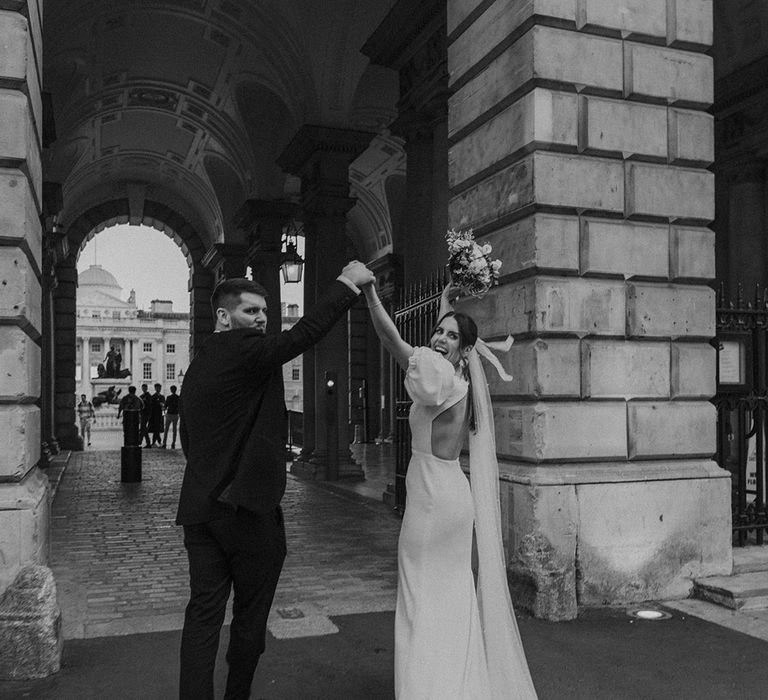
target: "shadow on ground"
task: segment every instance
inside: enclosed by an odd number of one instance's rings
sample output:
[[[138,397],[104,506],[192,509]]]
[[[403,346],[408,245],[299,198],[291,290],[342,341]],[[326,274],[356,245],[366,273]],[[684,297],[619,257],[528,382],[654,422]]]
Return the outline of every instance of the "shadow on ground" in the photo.
[[[768,643],[676,612],[672,619],[656,622],[632,620],[621,611],[597,610],[584,612],[577,621],[554,624],[521,616],[519,623],[532,672],[541,700],[571,698],[579,700],[611,699],[650,700],[748,700],[765,698],[768,685]],[[286,640],[270,638],[253,686],[252,698],[268,700],[381,700],[393,698],[393,612],[341,616],[332,619],[341,631],[333,635]],[[180,632],[160,633],[70,641],[66,644],[63,669],[55,676],[41,681],[0,683],[0,699],[33,698],[37,700],[170,700],[176,697],[177,654]],[[223,694],[225,675],[223,652],[228,632],[224,630],[216,678],[217,698]]]

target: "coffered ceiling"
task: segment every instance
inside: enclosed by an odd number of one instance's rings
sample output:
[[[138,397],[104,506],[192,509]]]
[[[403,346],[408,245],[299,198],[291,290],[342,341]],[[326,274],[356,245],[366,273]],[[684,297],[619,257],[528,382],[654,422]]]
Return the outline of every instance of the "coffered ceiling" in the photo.
[[[128,187],[140,185],[145,197],[178,211],[209,243],[228,235],[232,216],[246,197],[279,198],[298,188],[274,162],[301,124],[309,123],[379,131],[394,118],[398,79],[392,71],[370,66],[359,50],[390,8],[387,0],[124,0],[46,0],[45,5],[44,44],[44,89],[52,95],[57,137],[47,156],[46,178],[64,185],[64,225],[104,202],[127,197]]]

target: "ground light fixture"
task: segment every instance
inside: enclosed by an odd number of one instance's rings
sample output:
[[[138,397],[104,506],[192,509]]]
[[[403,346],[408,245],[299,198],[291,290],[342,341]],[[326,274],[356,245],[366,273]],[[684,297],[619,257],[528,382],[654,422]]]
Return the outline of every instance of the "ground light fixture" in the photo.
[[[627,609],[626,612],[631,618],[647,621],[659,621],[671,619],[672,615],[669,613],[650,606],[644,606],[642,607],[635,607]]]
[[[284,283],[297,283],[301,282],[303,270],[304,262],[303,258],[299,255],[297,248],[297,241],[298,229],[296,224],[292,220],[283,230],[282,249],[280,263]]]

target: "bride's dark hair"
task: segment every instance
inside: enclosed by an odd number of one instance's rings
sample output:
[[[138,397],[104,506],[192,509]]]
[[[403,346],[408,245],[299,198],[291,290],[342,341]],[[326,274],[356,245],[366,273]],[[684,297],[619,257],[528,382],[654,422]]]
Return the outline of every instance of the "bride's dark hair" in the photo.
[[[462,349],[468,346],[474,347],[478,337],[478,330],[475,321],[468,315],[461,312],[450,311],[440,317],[430,333],[430,338],[432,337],[443,320],[448,317],[453,317],[456,322],[459,334],[460,348]],[[476,430],[475,419],[475,412],[472,397],[472,388],[470,383],[469,391],[468,412],[468,418],[469,426],[472,431]],[[469,368],[467,363],[462,363],[462,375],[467,382],[470,382]]]

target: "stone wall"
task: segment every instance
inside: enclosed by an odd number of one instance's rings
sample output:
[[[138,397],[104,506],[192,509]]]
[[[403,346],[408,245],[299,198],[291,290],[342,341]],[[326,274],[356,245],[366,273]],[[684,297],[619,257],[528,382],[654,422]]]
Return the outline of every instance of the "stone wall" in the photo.
[[[715,294],[708,285],[714,276],[714,233],[706,226],[714,218],[713,119],[705,110],[713,101],[712,60],[705,52],[712,42],[712,2],[580,0],[451,0],[448,5],[450,225],[473,230],[504,262],[502,284],[485,299],[462,304],[477,320],[484,338],[515,334],[517,342],[504,362],[516,378],[510,384],[491,379],[502,471],[511,584],[516,600],[541,616],[556,619],[574,617],[578,604],[608,604],[687,595],[693,576],[731,571],[729,477],[710,460],[715,450],[714,372]]]
[[[41,395],[42,233],[40,218],[42,195],[42,104],[40,92],[41,48],[41,1],[1,3],[0,22],[0,188],[0,367],[0,435],[4,444],[0,454],[0,642],[3,659],[0,677],[24,678],[57,670],[61,650],[55,589],[50,572],[43,566],[48,560],[49,534],[49,482],[38,466],[41,450],[41,413],[35,402]],[[39,664],[38,643],[44,635],[21,630],[30,597],[45,601],[52,614],[40,623],[47,631],[46,640],[53,640],[44,664]],[[30,595],[13,597],[12,592],[24,588]],[[25,576],[31,565],[40,576]]]

